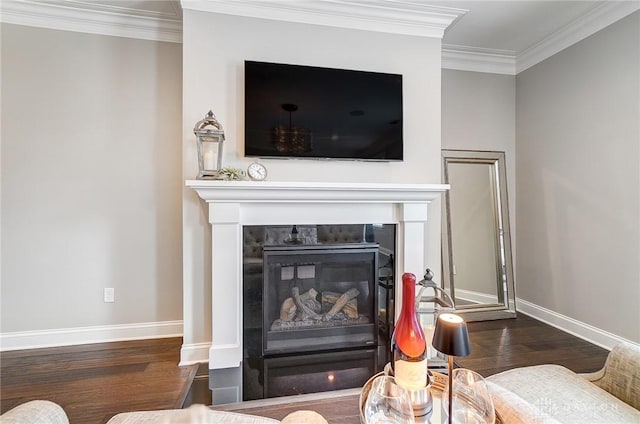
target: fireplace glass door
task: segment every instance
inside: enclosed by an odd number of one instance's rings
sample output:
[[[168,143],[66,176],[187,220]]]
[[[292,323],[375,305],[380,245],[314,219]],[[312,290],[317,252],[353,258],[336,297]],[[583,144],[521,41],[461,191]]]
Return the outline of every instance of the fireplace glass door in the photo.
[[[263,355],[304,352],[354,347],[375,346],[377,342],[377,317],[378,243],[356,243],[283,245],[265,245],[263,251]]]

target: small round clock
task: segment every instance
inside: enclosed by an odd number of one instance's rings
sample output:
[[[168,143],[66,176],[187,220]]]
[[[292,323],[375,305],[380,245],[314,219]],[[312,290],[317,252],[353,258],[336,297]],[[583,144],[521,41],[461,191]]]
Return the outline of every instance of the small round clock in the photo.
[[[253,162],[248,166],[247,170],[247,174],[251,180],[256,181],[262,181],[266,179],[267,173],[266,167],[262,164],[258,162]]]

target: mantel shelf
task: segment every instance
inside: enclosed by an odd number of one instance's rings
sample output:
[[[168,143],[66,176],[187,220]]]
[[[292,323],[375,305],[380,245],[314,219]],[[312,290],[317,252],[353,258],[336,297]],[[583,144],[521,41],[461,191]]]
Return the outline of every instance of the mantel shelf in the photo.
[[[315,202],[346,203],[389,203],[428,202],[437,198],[451,186],[444,184],[408,184],[386,183],[332,183],[320,182],[230,181],[206,180],[187,180],[185,185],[196,191],[203,200],[211,202],[294,202],[311,203]]]

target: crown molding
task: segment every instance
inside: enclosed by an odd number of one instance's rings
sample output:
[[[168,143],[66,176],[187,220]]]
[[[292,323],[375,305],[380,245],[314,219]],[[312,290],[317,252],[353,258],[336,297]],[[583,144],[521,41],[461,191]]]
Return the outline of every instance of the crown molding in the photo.
[[[467,10],[444,7],[432,6],[420,1],[398,0],[370,0],[366,2],[354,0],[302,0],[296,1],[266,0],[182,0],[183,9],[283,21],[390,33],[406,35],[442,38],[446,28],[467,12]]]
[[[580,41],[601,30],[611,24],[640,9],[640,1],[635,0],[633,1],[620,1],[606,2],[596,7],[584,15],[565,26],[519,54],[516,59],[516,73],[519,73],[529,68],[568,47]]]
[[[409,35],[442,38],[444,31],[466,13],[464,9],[430,6],[416,0],[371,0],[365,3],[355,0],[303,0],[288,2],[277,0],[182,0],[182,8],[210,12],[285,21]],[[1,5],[0,21],[6,23],[105,35],[178,43],[182,43],[182,22],[181,11],[177,0],[172,1],[174,13],[166,13],[102,4],[81,0],[2,0]],[[525,70],[632,13],[640,9],[640,1],[614,1],[604,3],[517,55],[510,51],[474,48],[463,46],[443,45],[442,56],[442,67],[448,69],[514,75]]]
[[[2,0],[0,21],[6,23],[69,31],[178,43],[182,43],[182,24],[181,11],[175,6],[175,15],[171,14],[135,9],[118,6],[112,6],[85,1],[65,0],[48,1],[38,0]]]
[[[462,46],[442,44],[442,68],[448,69],[500,74],[515,75],[516,67],[516,57],[515,52],[511,51],[489,49],[473,48]]]
[[[442,54],[442,68],[467,71],[515,75],[601,30],[611,24],[640,9],[640,1],[614,1],[604,3],[595,7],[585,14],[519,54],[509,51],[475,48],[465,46],[449,45],[443,45]]]

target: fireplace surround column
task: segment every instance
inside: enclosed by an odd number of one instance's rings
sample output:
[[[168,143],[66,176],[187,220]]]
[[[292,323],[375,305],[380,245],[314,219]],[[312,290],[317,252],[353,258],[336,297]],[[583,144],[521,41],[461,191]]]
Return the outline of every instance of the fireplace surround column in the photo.
[[[398,238],[397,242],[398,256],[397,264],[399,272],[395,279],[401,278],[403,272],[413,272],[417,277],[421,277],[421,273],[426,269],[425,259],[426,237],[426,225],[428,214],[428,202],[422,203],[406,203],[402,204],[399,220],[400,224],[397,230]],[[397,304],[395,311],[397,316],[400,311],[402,303],[402,290],[396,290],[395,297]],[[401,287],[398,281],[396,281],[396,287]]]
[[[242,355],[242,225],[337,224],[385,223],[397,225],[397,267],[401,274],[404,270],[419,273],[425,269],[426,224],[429,203],[447,189],[449,185],[435,184],[336,183],[265,182],[190,180],[185,184],[196,191],[207,204],[209,221],[211,225],[212,260],[211,264],[212,308],[212,332],[208,358],[210,369],[234,368],[241,365]],[[430,259],[430,263],[439,263],[439,257]],[[401,295],[396,290],[396,300]]]
[[[212,294],[212,342],[209,355],[209,365],[210,369],[230,368],[239,366],[242,355],[242,324],[241,320],[242,310],[237,305],[242,305],[242,231],[240,219],[241,207],[240,203],[209,203],[209,221],[212,227]]]

